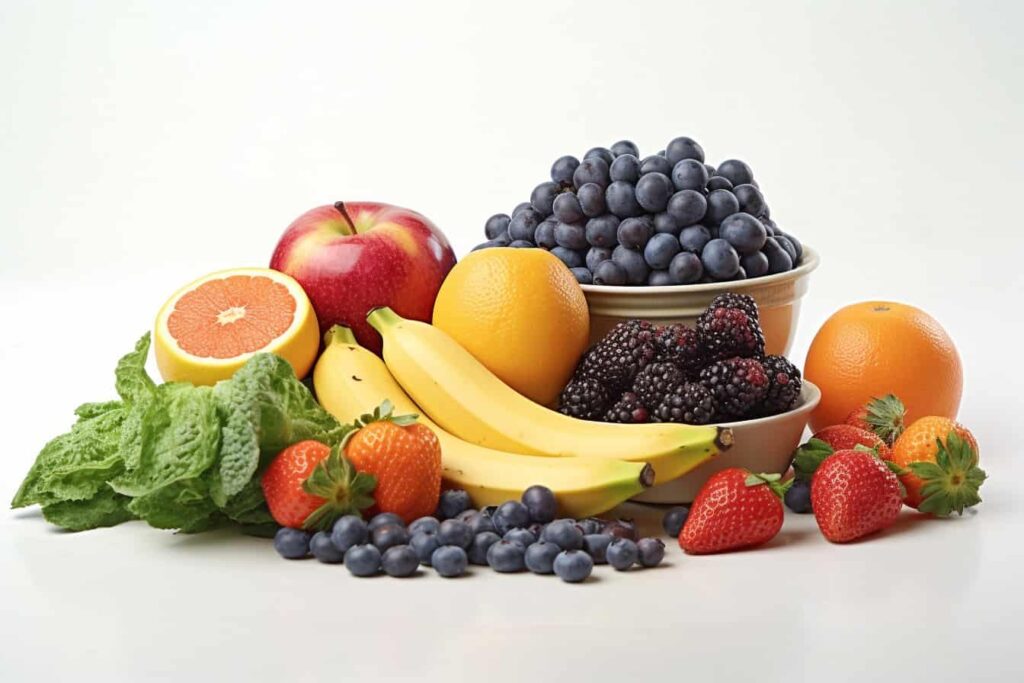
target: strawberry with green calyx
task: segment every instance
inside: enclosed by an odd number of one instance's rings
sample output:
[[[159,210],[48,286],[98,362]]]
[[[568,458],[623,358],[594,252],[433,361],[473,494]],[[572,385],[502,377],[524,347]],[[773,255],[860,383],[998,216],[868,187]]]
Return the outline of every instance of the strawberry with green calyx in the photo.
[[[849,542],[888,527],[896,520],[903,505],[903,490],[897,476],[885,462],[869,449],[862,448],[837,451],[825,459],[817,469],[811,484],[811,504],[818,526],[828,540],[835,543]]]
[[[874,450],[882,460],[890,460],[892,456],[890,447],[876,433],[848,424],[841,424],[827,427],[815,433],[808,442],[800,446],[794,454],[793,465],[797,478],[809,482],[817,468],[825,458],[837,451],[853,449],[859,445]]]
[[[881,397],[874,397],[863,406],[853,411],[846,419],[846,424],[852,425],[874,433],[891,446],[905,429],[905,423],[906,407],[900,399],[892,393]]]
[[[711,476],[697,494],[679,538],[681,548],[691,554],[708,554],[728,551],[762,544],[772,539],[782,527],[784,514],[781,500],[791,482],[781,483],[779,474],[754,474],[743,468],[734,467],[723,470]]]
[[[331,447],[316,441],[303,441],[284,449],[276,456],[262,476],[261,483],[271,516],[282,526],[312,530],[329,530],[338,518],[347,514],[360,514],[362,510],[373,505],[373,493],[377,480],[371,475],[358,472],[342,454],[340,446]]]

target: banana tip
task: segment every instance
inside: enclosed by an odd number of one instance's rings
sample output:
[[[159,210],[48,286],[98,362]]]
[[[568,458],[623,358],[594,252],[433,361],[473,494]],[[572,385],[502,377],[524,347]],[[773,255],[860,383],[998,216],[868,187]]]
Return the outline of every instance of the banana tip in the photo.
[[[717,434],[715,440],[715,445],[718,447],[719,451],[724,451],[730,448],[734,442],[734,436],[732,428],[718,427]]]
[[[639,483],[645,488],[652,486],[655,480],[655,469],[648,463],[645,464],[640,473],[639,478]]]

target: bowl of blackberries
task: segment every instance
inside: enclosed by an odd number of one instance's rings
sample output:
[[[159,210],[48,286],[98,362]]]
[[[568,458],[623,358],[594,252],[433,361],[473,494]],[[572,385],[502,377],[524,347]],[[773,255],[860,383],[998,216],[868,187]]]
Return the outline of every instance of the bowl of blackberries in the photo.
[[[475,248],[545,248],[566,264],[583,287],[591,312],[591,342],[598,342],[616,323],[638,317],[658,324],[695,323],[698,315],[722,292],[737,291],[751,296],[760,306],[768,351],[778,354],[787,352],[792,341],[801,298],[807,291],[808,274],[819,264],[817,254],[776,223],[750,166],[740,159],[727,159],[715,165],[706,162],[703,148],[690,137],[677,137],[655,154],[642,157],[636,144],[625,139],[607,147],[593,147],[581,157],[562,156],[551,165],[550,179],[540,183],[510,214],[498,213],[487,219],[484,230],[487,240]]]
[[[790,465],[791,455],[799,444],[810,413],[821,397],[818,388],[803,379],[798,368],[784,356],[766,353],[758,306],[748,295],[727,293],[716,296],[691,327],[677,322],[661,326],[635,318],[617,324],[582,356],[572,378],[560,394],[558,411],[578,419],[629,424],[668,422],[697,425],[717,424],[733,428],[734,446],[675,481],[657,484],[637,498],[642,501],[664,503],[690,502],[709,475],[727,467],[740,466],[759,473],[784,473]]]

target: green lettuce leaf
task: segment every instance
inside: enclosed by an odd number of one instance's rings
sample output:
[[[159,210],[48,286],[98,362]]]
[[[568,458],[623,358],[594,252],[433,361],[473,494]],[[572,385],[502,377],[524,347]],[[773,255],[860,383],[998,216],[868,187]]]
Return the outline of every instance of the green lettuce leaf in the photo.
[[[154,393],[156,386],[144,369],[150,346],[150,334],[146,333],[137,341],[134,350],[121,358],[115,371],[115,387],[118,394],[126,404],[130,404]]]
[[[198,479],[177,481],[147,494],[131,499],[127,506],[128,510],[155,528],[166,529],[177,529],[187,533],[203,531],[215,527],[220,519],[220,514],[210,498],[208,489],[205,483]]]
[[[134,514],[127,509],[127,503],[132,499],[119,494],[108,488],[104,488],[91,498],[84,500],[68,500],[47,505],[42,508],[43,517],[51,523],[69,530],[78,531],[100,527],[113,526],[135,518]]]

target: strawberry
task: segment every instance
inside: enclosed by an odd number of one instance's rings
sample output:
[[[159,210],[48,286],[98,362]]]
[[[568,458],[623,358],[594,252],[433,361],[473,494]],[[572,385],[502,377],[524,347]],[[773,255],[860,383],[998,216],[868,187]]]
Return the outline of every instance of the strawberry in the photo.
[[[874,397],[863,406],[853,411],[846,419],[845,423],[874,433],[891,446],[902,433],[905,427],[905,420],[906,408],[900,399],[892,393],[881,397]]]
[[[746,469],[735,467],[720,471],[708,479],[697,494],[679,538],[680,547],[690,554],[706,554],[722,552],[761,544],[773,538],[781,528],[784,515],[781,499],[787,486],[779,482],[780,475],[753,474]]]
[[[344,442],[345,454],[358,471],[374,475],[378,483],[375,493],[376,511],[396,513],[408,524],[420,517],[430,515],[436,510],[440,496],[441,476],[441,450],[436,434],[428,427],[416,422],[417,415],[392,416],[393,407],[390,401],[385,401],[371,414],[364,415],[353,424],[354,431],[349,433]]]
[[[839,450],[825,459],[814,474],[811,486],[811,504],[819,528],[828,540],[835,543],[848,542],[888,527],[896,520],[903,505],[903,490],[896,475],[889,466],[868,449]]]
[[[302,441],[282,450],[274,459],[262,476],[261,483],[270,513],[276,522],[285,527],[324,530],[331,528],[336,519],[346,514],[356,514],[373,503],[372,493],[376,483],[372,476],[355,472],[350,463],[341,455],[338,447],[333,448],[316,441]]]
[[[815,433],[808,442],[800,446],[794,454],[793,467],[797,478],[810,482],[815,471],[826,458],[838,451],[852,449],[859,446],[875,450],[878,455],[885,460],[891,460],[891,449],[878,435],[873,432],[848,424],[841,424],[827,427]]]

